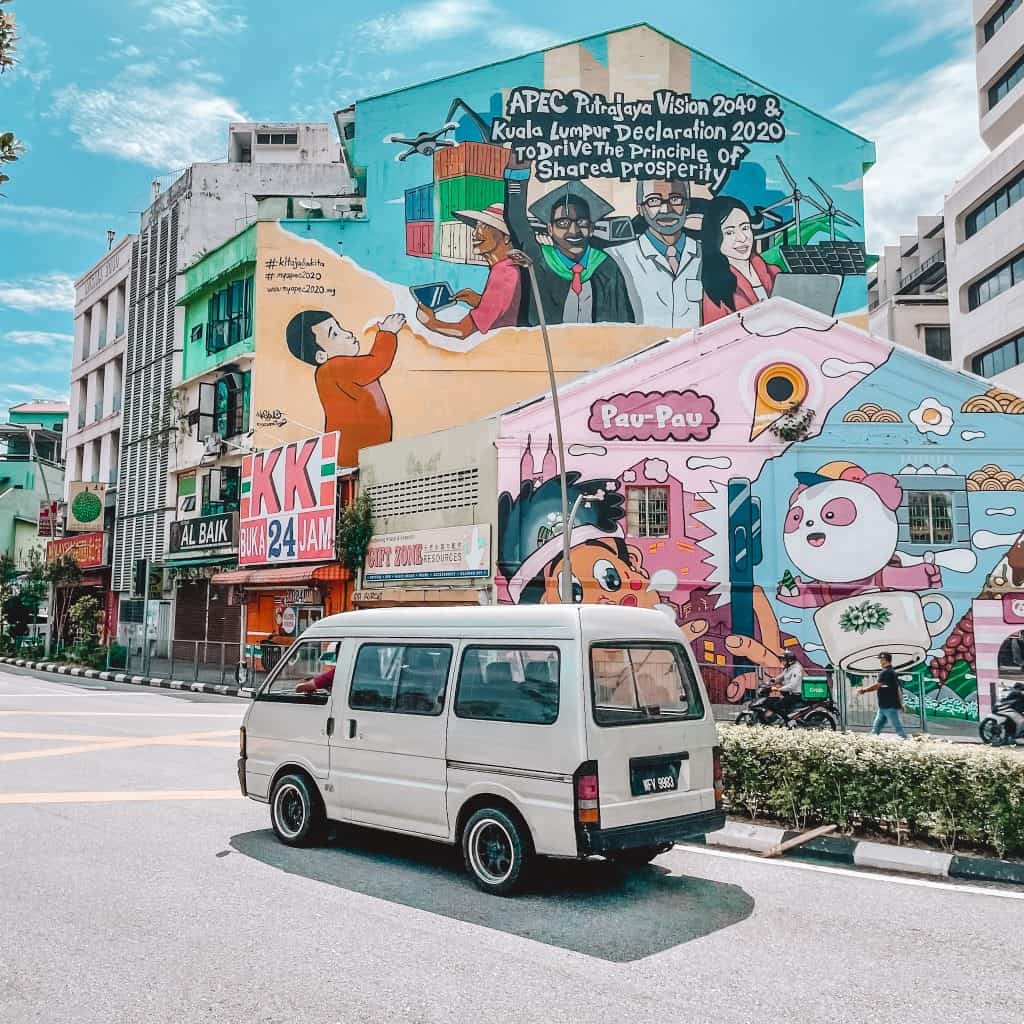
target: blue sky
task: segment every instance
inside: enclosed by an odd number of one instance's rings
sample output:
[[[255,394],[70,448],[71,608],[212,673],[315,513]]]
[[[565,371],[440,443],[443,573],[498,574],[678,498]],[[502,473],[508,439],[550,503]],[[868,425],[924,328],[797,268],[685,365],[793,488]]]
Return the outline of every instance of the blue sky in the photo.
[[[19,68],[0,77],[0,130],[14,130],[28,146],[0,200],[0,410],[25,398],[67,396],[74,281],[105,252],[108,227],[122,235],[135,229],[155,176],[167,180],[193,160],[225,158],[227,124],[233,120],[329,120],[334,109],[366,96],[641,20],[877,142],[879,161],[867,178],[868,244],[874,250],[912,227],[916,214],[939,211],[944,193],[983,153],[977,132],[969,0],[778,0],[770,4],[741,0],[625,5],[599,0],[554,5],[538,0],[435,0],[367,5],[310,1],[303,5],[227,0],[12,0],[22,37]]]

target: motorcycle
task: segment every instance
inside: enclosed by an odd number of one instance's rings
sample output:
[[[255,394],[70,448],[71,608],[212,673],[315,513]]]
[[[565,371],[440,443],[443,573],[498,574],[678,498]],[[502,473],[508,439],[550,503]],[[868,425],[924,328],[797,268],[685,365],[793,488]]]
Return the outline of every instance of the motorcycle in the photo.
[[[979,725],[979,734],[983,743],[990,745],[1011,745],[1024,736],[1024,680],[1015,683],[1004,691],[992,710],[992,714],[983,719]]]
[[[804,729],[837,731],[839,725],[839,711],[829,696],[811,700],[802,697],[799,701],[793,704],[783,713],[778,711],[769,704],[768,698],[772,695],[770,690],[762,690],[760,696],[752,701],[745,710],[738,713],[735,720],[735,724],[773,726],[794,729],[800,728]]]

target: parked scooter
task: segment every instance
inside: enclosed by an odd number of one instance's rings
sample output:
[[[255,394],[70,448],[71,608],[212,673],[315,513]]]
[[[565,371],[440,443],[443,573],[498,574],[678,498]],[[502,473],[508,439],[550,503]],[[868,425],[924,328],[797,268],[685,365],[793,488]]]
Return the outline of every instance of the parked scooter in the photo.
[[[991,745],[1015,744],[1017,740],[1024,737],[1024,681],[1018,681],[1004,691],[992,710],[992,714],[983,719],[979,726],[979,734],[984,743]]]
[[[736,724],[749,725],[766,725],[796,729],[796,728],[837,731],[839,724],[839,711],[829,695],[811,699],[803,697],[798,701],[789,705],[785,712],[781,712],[771,705],[769,699],[772,695],[770,688],[763,688],[760,696],[751,702],[746,709],[738,713],[735,720]]]

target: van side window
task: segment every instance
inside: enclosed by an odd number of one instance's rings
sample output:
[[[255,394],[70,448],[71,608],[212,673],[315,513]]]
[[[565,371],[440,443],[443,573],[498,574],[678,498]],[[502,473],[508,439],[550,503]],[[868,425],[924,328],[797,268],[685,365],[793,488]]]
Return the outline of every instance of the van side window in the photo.
[[[556,722],[559,709],[560,661],[557,648],[487,646],[473,646],[466,649],[461,664],[454,706],[456,716],[462,718],[546,725]]]
[[[340,643],[336,641],[320,641],[308,640],[298,642],[289,648],[279,668],[269,683],[259,694],[257,699],[280,702],[322,705],[327,703],[333,683]]]
[[[452,651],[451,646],[435,645],[400,645],[364,644],[358,651],[349,697],[349,708],[360,710],[438,716],[443,709]]]
[[[704,711],[700,693],[687,660],[678,644],[615,643],[611,644],[593,644],[591,648],[591,669],[594,715],[597,725],[613,726],[676,719],[698,719],[703,717]]]

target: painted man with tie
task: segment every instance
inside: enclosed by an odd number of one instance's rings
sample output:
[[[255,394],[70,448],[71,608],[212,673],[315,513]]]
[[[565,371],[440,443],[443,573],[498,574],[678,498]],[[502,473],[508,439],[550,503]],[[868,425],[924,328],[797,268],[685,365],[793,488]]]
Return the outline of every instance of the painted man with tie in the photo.
[[[645,229],[639,237],[625,244],[608,249],[624,273],[637,322],[648,325],[681,328],[699,326],[701,306],[700,256],[698,243],[684,231],[687,225],[699,232],[701,218],[692,211],[690,184],[683,181],[637,181],[637,207]]]
[[[506,218],[515,243],[534,263],[546,322],[550,324],[575,323],[634,323],[635,318],[623,273],[614,259],[591,244],[595,224],[609,215],[613,208],[584,183],[572,182],[558,187],[536,201],[528,210],[544,227],[552,244],[540,244],[527,214],[527,193],[530,177],[529,167],[516,166],[514,159],[506,172]],[[531,289],[526,321],[531,326],[540,323]]]

